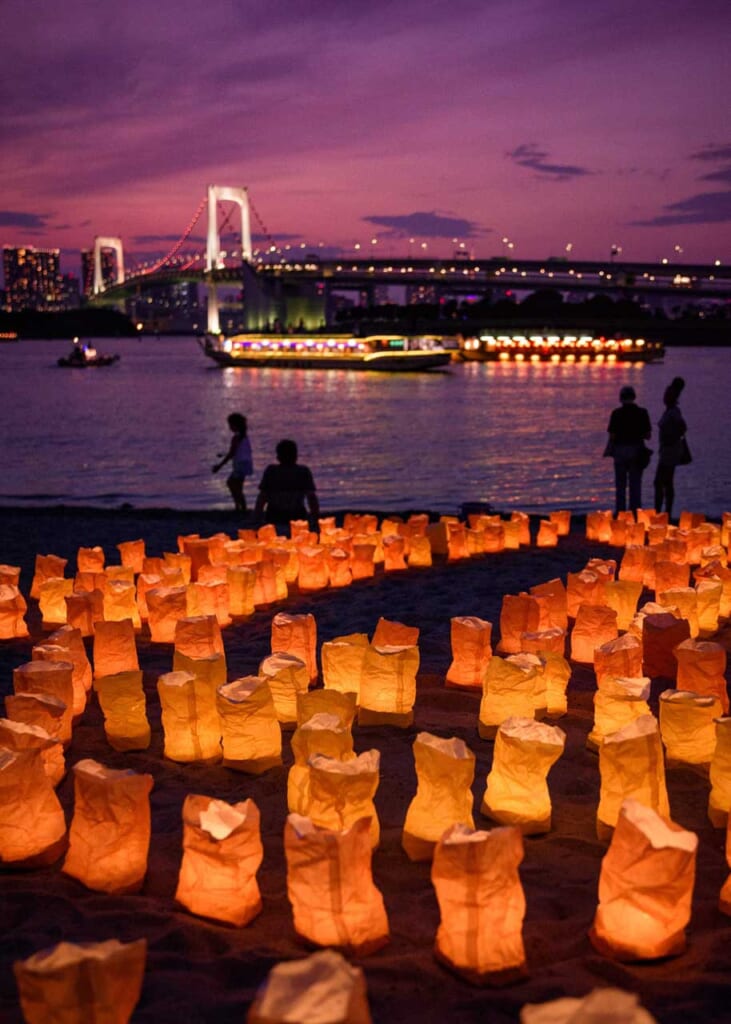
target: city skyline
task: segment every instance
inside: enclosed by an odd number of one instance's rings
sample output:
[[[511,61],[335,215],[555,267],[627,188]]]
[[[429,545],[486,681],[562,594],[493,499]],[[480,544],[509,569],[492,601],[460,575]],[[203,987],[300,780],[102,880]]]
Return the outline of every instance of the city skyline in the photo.
[[[454,3],[377,2],[356,10],[325,0],[303,15],[299,4],[162,2],[153,9],[138,0],[112,10],[72,0],[61,8],[47,0],[30,5],[12,0],[5,7],[3,87],[5,129],[0,144],[0,245],[61,248],[64,268],[79,274],[79,250],[92,247],[95,235],[120,236],[132,261],[167,251],[188,225],[209,183],[247,186],[255,210],[254,231],[260,243],[355,253],[356,245],[392,256],[424,246],[436,256],[449,254],[455,242],[479,256],[606,258],[615,246],[630,260],[710,262],[731,259],[731,138],[722,103],[731,81],[726,49],[731,13],[728,3],[667,0],[638,6],[614,0],[595,8],[570,0],[520,0],[510,5],[463,0]],[[193,248],[205,233],[199,224]]]

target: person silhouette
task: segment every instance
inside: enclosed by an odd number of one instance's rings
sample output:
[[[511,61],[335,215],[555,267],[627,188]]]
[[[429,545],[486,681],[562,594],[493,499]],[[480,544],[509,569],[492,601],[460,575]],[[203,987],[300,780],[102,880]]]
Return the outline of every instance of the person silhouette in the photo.
[[[307,517],[307,509],[312,517],[319,515],[319,502],[313,477],[309,467],[298,463],[298,447],[292,439],[281,439],[276,447],[276,455],[278,462],[267,466],[262,476],[255,508],[255,516],[259,518],[264,515],[266,522],[282,526],[294,519],[303,519]]]
[[[678,405],[678,399],[686,384],[682,377],[676,377],[666,389],[663,398],[665,409],[658,423],[659,437],[658,464],[654,481],[655,493],[655,509],[659,514],[663,509],[663,503],[669,518],[671,516],[674,497],[674,477],[675,467],[687,461],[685,455],[687,448],[685,437],[687,426]]]
[[[237,511],[247,512],[247,505],[243,490],[245,478],[253,474],[253,462],[251,446],[247,431],[247,420],[245,416],[239,413],[232,413],[226,418],[232,434],[230,445],[227,453],[212,468],[212,473],[216,473],[228,462],[232,463],[231,472],[226,481]]]
[[[636,405],[636,394],[632,385],[626,385],[621,388],[619,395],[621,405],[612,411],[608,425],[609,441],[606,452],[614,458],[615,478],[615,512],[625,511],[627,507],[627,489],[629,489],[629,507],[634,513],[641,505],[641,490],[642,474],[647,462],[647,449],[644,443],[651,435],[651,423],[647,409]]]

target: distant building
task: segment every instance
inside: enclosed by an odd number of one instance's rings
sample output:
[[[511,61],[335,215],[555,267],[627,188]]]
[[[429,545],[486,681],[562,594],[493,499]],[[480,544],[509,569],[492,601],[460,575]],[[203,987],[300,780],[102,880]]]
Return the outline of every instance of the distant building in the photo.
[[[79,279],[76,275],[70,274],[63,274],[61,281],[61,295],[62,307],[67,310],[80,308],[80,284]]]
[[[18,312],[23,310],[46,311],[56,311],[63,308],[62,278],[60,272],[60,249],[36,249],[32,247],[17,247],[3,246],[3,265],[5,285],[5,299],[4,308],[10,312]]]
[[[172,284],[157,285],[146,289],[144,293],[131,301],[130,315],[147,330],[157,331],[161,333],[185,333],[202,330],[205,325],[204,316],[205,312],[200,301],[197,282],[179,282]]]
[[[91,297],[93,291],[95,266],[94,262],[95,258],[94,250],[81,250],[81,273],[82,293],[85,298]],[[102,277],[105,287],[115,284],[117,279],[116,255],[113,249],[101,248],[101,263]]]
[[[409,286],[406,290],[406,304],[411,305],[434,304],[438,301],[437,296],[437,289],[432,285],[427,285],[422,284]]]

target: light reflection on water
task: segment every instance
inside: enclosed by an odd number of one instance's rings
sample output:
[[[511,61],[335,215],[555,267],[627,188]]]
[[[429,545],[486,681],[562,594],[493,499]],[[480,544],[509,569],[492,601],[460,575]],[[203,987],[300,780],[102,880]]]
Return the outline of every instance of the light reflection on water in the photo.
[[[111,507],[127,502],[139,507],[226,508],[225,473],[212,477],[209,466],[228,445],[227,413],[238,410],[248,415],[257,480],[281,436],[298,440],[301,460],[313,468],[324,509],[354,507],[390,510],[417,508],[454,512],[463,501],[488,501],[500,509],[603,508],[613,505],[612,464],[601,458],[608,418],[622,384],[632,382],[655,424],[662,410],[662,392],[673,375],[683,375],[688,383],[681,400],[695,462],[677,472],[677,504],[717,515],[731,506],[731,462],[727,418],[731,357],[729,349],[670,349],[663,364],[649,366],[522,364],[454,364],[448,371],[399,375],[318,370],[220,369],[209,364],[192,338],[99,340],[99,350],[120,352],[121,363],[103,370],[60,370],[54,361],[68,350],[67,342],[28,342],[0,345],[3,468],[0,491],[2,504],[88,504]],[[645,476],[645,504],[651,500],[652,467]],[[249,481],[246,491],[252,498],[256,487]]]

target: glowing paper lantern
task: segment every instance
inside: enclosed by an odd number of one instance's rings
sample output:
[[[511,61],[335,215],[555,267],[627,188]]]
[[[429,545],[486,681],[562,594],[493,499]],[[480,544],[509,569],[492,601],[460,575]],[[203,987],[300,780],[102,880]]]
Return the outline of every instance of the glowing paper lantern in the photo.
[[[669,590],[684,589],[688,587],[689,582],[690,566],[686,563],[679,563],[668,560],[660,560],[655,562],[655,587],[659,594]]]
[[[199,572],[202,565],[210,564],[212,560],[210,553],[210,541],[206,538],[201,538],[195,535],[183,539],[183,553],[189,557],[191,561],[191,582],[197,581]]]
[[[509,718],[498,728],[491,770],[487,777],[487,785],[481,807],[482,813],[502,824],[518,826],[524,834],[536,834],[549,831],[551,826],[551,801],[547,781],[548,772],[561,755],[565,745],[565,733],[559,728],[524,718]]]
[[[539,521],[539,527],[536,540],[537,547],[556,547],[558,543],[558,525],[550,521],[544,520]]]
[[[103,549],[99,546],[87,547],[82,546],[78,548],[77,555],[77,568],[79,572],[103,572],[105,567],[105,557]]]
[[[715,633],[718,628],[721,602],[723,587],[721,580],[701,579],[696,582],[697,607],[699,630],[705,634]]]
[[[419,627],[412,627],[399,622],[379,617],[371,643],[375,646],[417,646],[419,638]]]
[[[316,654],[317,632],[315,619],[312,614],[304,614],[298,615],[281,612],[273,617],[271,625],[271,653],[287,653],[295,656],[305,663],[307,669],[309,682],[314,682],[318,675]]]
[[[521,521],[516,519],[512,519],[503,522],[504,540],[504,546],[505,550],[518,550],[520,546],[523,532],[523,527]]]
[[[483,693],[480,706],[478,725],[479,735],[486,740],[494,738],[500,725],[510,717],[533,718],[535,709],[536,676],[537,672],[535,666],[494,656],[488,663],[483,682]]]
[[[104,620],[103,600],[104,596],[102,590],[94,589],[90,591],[75,591],[65,597],[66,611],[66,621],[68,625],[79,630],[82,637],[93,636],[95,629],[96,623]]]
[[[647,702],[650,694],[650,679],[646,677],[623,677],[605,676],[594,695],[594,720],[593,727],[587,738],[586,744],[589,749],[598,750],[602,742],[607,736],[616,732],[642,716],[650,714],[650,709]]]
[[[585,569],[577,573],[568,573],[566,593],[567,599],[567,613],[570,618],[575,618],[582,603],[592,605],[601,605],[605,603],[604,594],[604,584],[607,580],[596,572]]]
[[[665,778],[665,770],[662,745],[657,720],[651,715],[643,715],[618,731],[605,737],[599,748],[599,764],[601,780],[600,799],[597,814],[597,836],[605,840],[616,825],[623,801],[630,798],[637,800],[664,816],[670,813]]]
[[[329,574],[327,562],[327,553],[325,547],[306,545],[299,548],[299,563],[298,586],[301,592],[311,592],[327,588],[329,581]]]
[[[44,628],[51,628],[65,623],[67,619],[66,599],[73,593],[74,581],[70,579],[57,577],[44,580],[39,586],[39,606]]]
[[[97,1024],[128,1024],[141,993],[147,949],[146,939],[124,944],[113,938],[103,942],[76,944],[65,942],[34,954],[22,961],[16,961],[13,966],[24,1020],[28,1024],[79,1024],[86,1022]]]
[[[264,659],[260,664],[258,674],[266,678],[272,695],[278,720],[283,726],[290,726],[297,722],[297,694],[308,692],[309,684],[309,674],[306,663],[294,655],[286,653],[275,653]]]
[[[453,562],[469,558],[469,551],[467,541],[467,536],[464,523],[452,521],[446,522],[447,532],[447,558],[448,562]]]
[[[200,795],[189,794],[183,803],[183,853],[175,899],[194,914],[242,927],[249,923],[261,910],[262,904],[256,874],[262,862],[263,850],[260,835],[260,816],[256,804],[250,799],[234,804]]]
[[[13,566],[5,564],[0,564],[0,586],[8,586],[19,587],[19,583],[21,570],[20,566]]]
[[[135,575],[131,566],[129,567],[121,565],[112,565],[105,568],[104,575],[108,581],[123,581],[129,583],[134,584],[135,580]]]
[[[472,983],[493,985],[513,981],[525,974],[525,954],[522,937],[522,926],[525,913],[525,898],[518,871],[523,855],[523,840],[519,829],[509,827],[483,831],[474,831],[458,823],[447,831],[435,848],[431,874],[440,910],[440,922],[436,936],[435,953],[437,959]]]
[[[39,661],[33,661],[22,664],[13,670],[13,687],[16,694],[34,693],[39,694],[49,694],[58,698],[64,705],[64,713],[60,720],[58,737],[66,746],[70,742],[72,733],[73,711],[73,663],[64,661],[55,662]]]
[[[726,915],[731,915],[731,875],[726,880],[721,890],[719,898],[719,910]],[[727,864],[731,867],[731,834],[727,824],[725,850]]]
[[[505,654],[516,654],[521,652],[521,635],[526,632],[536,632],[548,625],[548,619],[546,606],[542,599],[526,593],[521,593],[517,595],[503,595],[500,617],[500,639],[497,650]]]
[[[281,750],[281,731],[270,689],[265,679],[257,676],[245,676],[217,688],[217,706],[222,736],[223,763],[225,767],[253,774],[259,774],[282,763]]]
[[[519,525],[519,543],[524,546],[530,546],[531,542],[530,527],[530,520],[527,513],[520,511],[513,511],[510,516],[511,522],[517,522]]]
[[[202,579],[191,583],[187,588],[187,610],[188,616],[208,615],[215,615],[219,624],[223,627],[230,625],[232,621],[229,610],[229,597],[228,584],[225,580],[227,570],[224,566],[224,581],[206,581]]]
[[[554,510],[549,512],[549,520],[557,526],[558,536],[568,536],[570,532],[571,518],[571,514],[570,510]]]
[[[698,617],[698,600],[696,590],[690,586],[683,588],[672,588],[666,591],[657,593],[657,600],[662,604],[670,608],[677,608],[682,618],[688,621],[691,638],[695,638],[699,635],[700,629]]]
[[[21,751],[32,749],[39,751],[45,774],[55,789],[65,776],[66,769],[63,746],[59,740],[50,736],[43,728],[15,721],[5,718],[0,718],[0,750]]]
[[[688,690],[698,694],[716,696],[720,702],[725,715],[729,710],[729,701],[725,676],[727,664],[727,652],[721,644],[710,641],[697,641],[690,638],[677,645],[674,650],[677,661],[677,689]]]
[[[227,579],[228,564],[224,562],[219,563],[200,566],[197,583],[225,583]]]
[[[143,672],[131,670],[95,678],[94,686],[104,717],[104,727],[107,740],[114,749],[120,751],[148,749],[151,738],[151,732],[146,713],[146,704],[143,686]]]
[[[0,585],[0,640],[28,637],[29,633],[25,619],[27,608],[27,603],[16,585],[4,583]]]
[[[694,571],[694,577],[697,583],[702,579],[712,579],[721,583],[722,588],[718,614],[723,618],[731,617],[731,569],[716,559],[707,565]]]
[[[492,623],[475,616],[457,616],[450,619],[450,633],[452,660],[447,673],[446,680],[447,686],[470,688],[481,690],[485,672],[492,655],[491,639]]]
[[[427,732],[420,732],[414,742],[414,757],[417,776],[417,791],[408,808],[402,834],[402,846],[412,861],[431,860],[436,844],[448,828],[457,823],[474,828],[471,786],[474,779],[475,757],[462,740],[457,738],[442,739]]]
[[[354,542],[351,560],[351,569],[353,580],[365,579],[373,577],[375,572],[375,563],[374,561],[377,547],[374,543],[368,542]]]
[[[423,535],[411,536],[408,557],[408,564],[409,568],[422,567],[431,567],[433,563],[431,544],[428,535]]]
[[[22,693],[5,696],[6,717],[10,720],[41,728],[52,738],[59,739],[64,716],[67,710],[66,705],[63,701],[51,694],[45,693]]]
[[[337,715],[321,712],[297,726],[291,741],[294,763],[288,772],[287,791],[288,808],[291,813],[309,814],[310,757],[318,753],[335,760],[343,761],[355,759],[351,729]]]
[[[684,690],[667,689],[660,694],[659,713],[660,729],[668,760],[694,764],[710,763],[714,752],[716,742],[715,721],[722,713],[720,701],[714,696],[703,696]]]
[[[715,726],[715,732],[716,740],[709,771],[711,787],[708,804],[708,816],[713,826],[717,828],[726,828],[731,806],[731,717],[724,717],[716,719]]]
[[[610,528],[611,530],[609,543],[613,546],[620,547],[626,546],[627,542],[627,538],[628,524],[623,520],[612,520]]]
[[[187,617],[176,622],[174,639],[175,651],[189,658],[199,659],[215,655],[225,655],[220,625],[214,614],[202,616]]]
[[[329,576],[329,583],[330,587],[338,588],[348,586],[352,583],[352,574],[350,566],[350,554],[340,546],[328,549],[326,558]]]
[[[67,624],[50,635],[43,646],[48,654],[48,660],[64,660],[71,661],[73,666],[72,680],[74,689],[74,715],[80,714],[86,703],[86,696],[91,688],[92,682],[92,668],[85,647],[81,631]],[[65,654],[65,658],[57,657],[59,650]],[[34,647],[33,658],[37,648]],[[45,660],[45,653],[41,660]]]
[[[106,593],[110,581],[105,571],[97,572],[83,572],[79,571],[74,578],[73,585],[74,592],[80,592],[98,590],[102,593],[102,598]]]
[[[187,587],[157,587],[148,591],[146,597],[148,608],[148,621],[151,641],[161,643],[174,643],[176,623],[180,619],[188,617],[187,602]]]
[[[213,763],[221,760],[221,732],[216,704],[216,688],[224,682],[212,671],[206,675],[183,669],[177,669],[158,677],[157,687],[161,706],[164,737],[164,756],[174,761],[185,763],[196,762]]]
[[[183,576],[183,581],[185,585],[191,582],[192,562],[191,557],[181,552],[164,552],[163,555],[164,564],[169,567],[180,570]]]
[[[247,1016],[247,1024],[313,1024],[316,1020],[326,1024],[370,1024],[371,1019],[368,1008],[364,975],[361,969],[352,967],[336,950],[326,949],[299,960],[281,962],[272,969],[265,984],[259,989]]]
[[[406,551],[406,547],[404,538],[396,535],[385,536],[383,541],[384,561],[384,571],[390,572],[394,571],[405,570],[407,566],[405,558]]]
[[[114,770],[90,759],[84,759],[74,766],[75,795],[74,814],[69,833],[69,847],[62,870],[91,889],[107,892],[134,892],[141,887],[146,871],[151,828],[149,794],[153,785],[152,776],[127,770]]]
[[[531,595],[544,601],[547,619],[546,628],[558,628],[566,631],[568,627],[567,594],[566,589],[561,579],[555,578],[544,583],[532,586],[529,591]]]
[[[13,751],[0,749],[0,864],[27,867],[35,867],[53,863],[64,851],[66,840],[66,825],[63,810],[45,770],[41,750],[32,747],[27,749]]]
[[[343,693],[353,693],[356,697],[356,702],[359,702],[361,679],[365,657],[369,644],[368,635],[360,633],[333,638],[333,640],[324,642],[320,648],[323,684],[326,689],[330,689]]]
[[[571,667],[563,655],[546,648],[540,648],[536,653],[542,663],[542,686],[545,686],[545,713],[552,718],[560,717],[568,713],[566,693],[571,674]]]
[[[587,512],[585,533],[587,539],[607,543],[611,540],[611,529],[612,515],[610,511],[597,511]]]
[[[485,553],[497,553],[505,549],[505,528],[500,522],[499,524],[488,524],[483,527],[483,544]]]
[[[355,956],[365,956],[383,946],[389,939],[388,922],[382,896],[373,882],[372,867],[371,823],[367,817],[359,818],[347,829],[340,831],[316,827],[309,817],[290,813],[285,826],[284,842],[287,865],[287,892],[293,912],[295,932],[308,942],[324,946],[336,946]]]
[[[641,960],[676,955],[685,949],[685,929],[690,917],[698,838],[638,800],[626,800],[622,806],[610,846],[603,860],[599,883],[599,902],[590,936],[591,942],[602,954],[618,960]]]
[[[145,542],[143,538],[119,543],[116,545],[120,555],[121,566],[130,567],[135,575],[143,572],[143,566],[145,555]]]
[[[43,555],[37,554],[35,558],[35,563],[34,574],[31,585],[30,594],[31,598],[38,599],[40,596],[40,587],[43,582],[49,579],[56,578],[63,578],[67,564],[67,559],[61,557],[53,554]]]
[[[310,779],[308,815],[316,826],[338,831],[350,828],[361,818],[370,818],[370,837],[373,848],[379,844],[380,826],[374,802],[375,793],[378,787],[380,755],[378,750],[371,749],[350,760],[342,761],[317,754],[310,758]]]
[[[643,588],[641,583],[625,580],[613,580],[604,584],[605,603],[617,613],[617,629],[624,631],[628,629],[633,618],[636,613],[638,604]]]
[[[623,581],[632,581],[643,584],[650,567],[650,549],[643,546],[628,544],[625,548],[619,570],[619,579]]]
[[[555,627],[535,632],[526,632],[521,635],[521,653],[542,654],[549,652],[562,655],[565,649],[566,634],[565,630]]]
[[[420,659],[418,646],[376,646],[372,644],[366,649],[361,680],[358,722],[362,725],[391,725],[406,729],[413,721],[413,708],[416,697],[416,680]]]
[[[229,610],[231,615],[235,617],[247,617],[253,615],[255,608],[254,598],[255,594],[256,573],[250,566],[228,566],[227,579],[229,594]]]
[[[579,607],[574,625],[571,634],[571,658],[576,661],[594,664],[595,649],[618,638],[617,613],[614,609],[604,605],[581,604]]]
[[[130,619],[116,621],[107,621],[99,622],[95,629],[93,650],[94,674],[97,677],[138,670],[139,664],[134,627]]]
[[[254,592],[253,599],[255,607],[267,606],[280,599],[280,583],[279,583],[276,563],[270,558],[264,558],[253,563],[252,567],[255,573]],[[281,583],[285,583],[282,574]]]
[[[669,612],[662,612],[644,615],[642,622],[643,672],[652,678],[660,676],[674,680],[677,675],[678,665],[675,653],[677,647],[690,637],[690,627],[688,621]],[[683,689],[691,688],[683,685]]]
[[[297,695],[297,725],[301,726],[315,715],[323,713],[336,716],[339,722],[347,729],[351,729],[357,712],[357,705],[356,696],[353,692],[341,693],[332,689],[322,688],[308,691]]]

